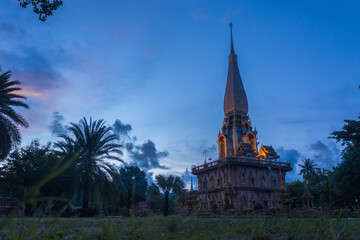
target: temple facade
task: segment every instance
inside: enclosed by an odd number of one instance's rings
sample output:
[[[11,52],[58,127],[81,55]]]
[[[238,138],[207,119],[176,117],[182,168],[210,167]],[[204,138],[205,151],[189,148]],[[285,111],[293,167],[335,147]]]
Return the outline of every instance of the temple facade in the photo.
[[[196,166],[192,166],[192,174],[196,175],[198,179],[198,209],[201,211],[208,211],[214,208],[215,203],[220,210],[231,208],[240,210],[251,208],[256,201],[262,203],[265,209],[282,205],[288,200],[283,198],[289,195],[286,193],[285,176],[287,172],[292,170],[290,163],[278,161],[279,157],[272,146],[263,145],[259,146],[257,135],[257,130],[253,128],[248,112],[248,101],[239,70],[237,60],[237,55],[235,54],[232,33],[232,24],[230,24],[231,42],[228,71],[224,100],[224,119],[217,139],[218,151],[218,159]]]

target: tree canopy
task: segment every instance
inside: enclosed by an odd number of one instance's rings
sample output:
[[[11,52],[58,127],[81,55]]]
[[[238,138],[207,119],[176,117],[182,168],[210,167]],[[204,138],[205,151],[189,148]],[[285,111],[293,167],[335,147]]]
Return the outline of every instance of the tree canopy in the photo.
[[[48,16],[52,16],[55,11],[61,6],[63,5],[63,1],[61,0],[18,0],[19,3],[21,7],[26,8],[30,5],[33,9],[34,13],[39,15],[39,19],[42,21],[46,20]]]

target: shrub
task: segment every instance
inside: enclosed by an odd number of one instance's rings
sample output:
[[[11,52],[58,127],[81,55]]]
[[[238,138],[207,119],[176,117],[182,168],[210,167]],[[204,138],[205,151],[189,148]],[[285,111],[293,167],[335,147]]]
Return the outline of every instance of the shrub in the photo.
[[[253,208],[255,211],[259,210],[263,210],[264,208],[262,204],[263,203],[257,202],[255,202],[253,206]]]

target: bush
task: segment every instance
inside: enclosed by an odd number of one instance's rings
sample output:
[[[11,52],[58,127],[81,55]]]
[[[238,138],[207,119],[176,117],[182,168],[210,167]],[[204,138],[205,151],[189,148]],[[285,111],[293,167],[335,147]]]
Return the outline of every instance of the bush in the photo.
[[[257,202],[255,202],[253,206],[253,208],[255,211],[259,210],[263,210],[264,208],[262,204],[263,203]]]
[[[99,209],[96,207],[91,207],[87,209],[79,209],[80,213],[80,217],[90,217],[97,216],[98,214]]]

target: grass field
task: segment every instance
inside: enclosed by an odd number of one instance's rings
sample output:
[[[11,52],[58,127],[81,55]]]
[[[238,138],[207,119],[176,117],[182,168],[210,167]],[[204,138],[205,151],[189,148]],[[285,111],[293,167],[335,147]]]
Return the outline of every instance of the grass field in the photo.
[[[60,218],[52,219],[4,219],[0,220],[0,239],[96,239],[112,240],[125,239],[240,239],[341,239],[360,239],[360,220],[334,219],[325,216],[309,219],[281,219],[277,218],[249,219],[236,219],[225,217],[221,218],[167,217],[154,216],[143,218],[122,218],[118,217],[106,218],[72,218],[64,219]]]

